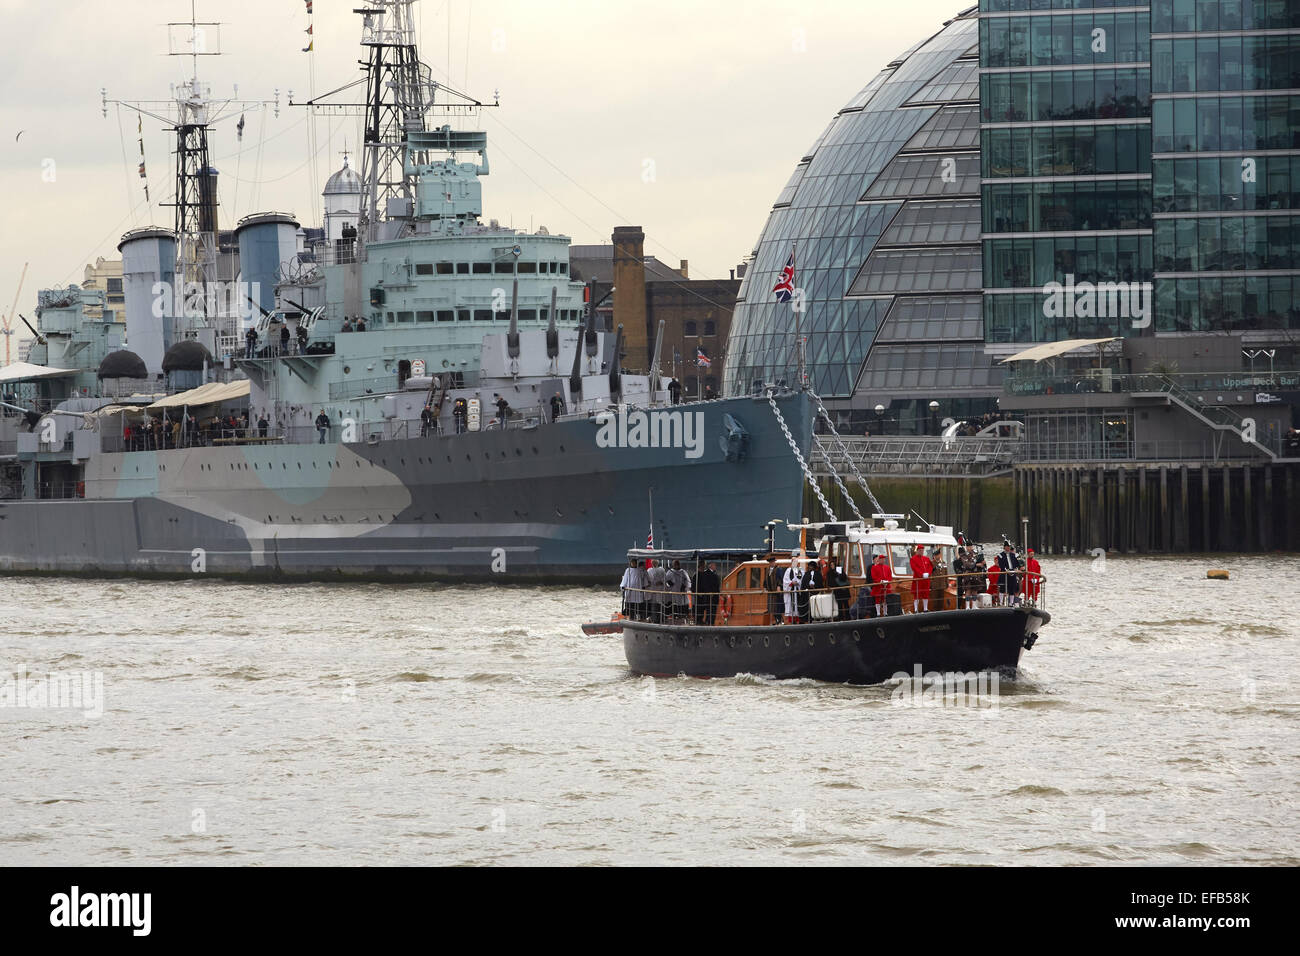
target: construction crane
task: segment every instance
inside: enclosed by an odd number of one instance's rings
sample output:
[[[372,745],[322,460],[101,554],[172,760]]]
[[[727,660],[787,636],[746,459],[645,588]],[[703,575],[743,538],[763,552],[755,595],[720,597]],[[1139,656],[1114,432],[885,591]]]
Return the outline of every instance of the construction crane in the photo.
[[[25,262],[23,267],[10,310],[0,319],[0,331],[5,337],[5,366],[11,365],[11,342],[14,333],[11,324],[29,265]]]

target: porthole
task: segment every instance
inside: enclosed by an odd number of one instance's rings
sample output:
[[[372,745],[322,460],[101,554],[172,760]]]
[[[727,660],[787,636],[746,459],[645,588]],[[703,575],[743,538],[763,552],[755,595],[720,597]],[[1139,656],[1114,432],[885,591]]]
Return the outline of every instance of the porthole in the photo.
[[[770,638],[766,634],[763,638],[763,645],[765,648],[770,646]]]
[[[855,642],[860,642],[861,639],[860,632],[854,629],[853,633],[853,637]]]
[[[829,644],[834,645],[836,644],[836,635],[832,634],[828,636],[828,640]]]
[[[810,633],[807,637],[808,644],[811,646],[815,646],[815,635]]]
[[[733,648],[735,647],[736,640],[734,635],[728,637],[729,646]]]
[[[751,648],[753,647],[753,635],[748,635],[747,638],[747,646]]]
[[[790,635],[786,634],[785,637],[785,646],[790,647],[792,643],[792,639]]]

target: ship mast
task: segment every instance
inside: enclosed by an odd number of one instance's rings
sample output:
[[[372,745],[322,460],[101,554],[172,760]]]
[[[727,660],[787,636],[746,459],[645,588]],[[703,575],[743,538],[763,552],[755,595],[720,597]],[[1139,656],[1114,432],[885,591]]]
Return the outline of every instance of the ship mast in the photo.
[[[193,336],[198,328],[212,324],[218,317],[208,315],[205,308],[217,283],[218,204],[216,170],[211,167],[209,152],[209,130],[217,123],[270,105],[279,116],[279,90],[271,101],[212,100],[210,84],[200,82],[198,64],[200,56],[220,56],[220,23],[197,21],[197,0],[190,0],[191,20],[168,23],[169,56],[191,58],[190,78],[171,88],[172,99],[165,101],[123,101],[107,99],[107,89],[101,89],[102,112],[106,118],[110,102],[165,123],[176,137],[176,182],[174,202],[158,204],[173,207],[177,250],[176,276],[181,290],[181,315],[174,317],[176,338]]]
[[[406,173],[406,134],[425,130],[425,113],[433,103],[434,91],[428,68],[419,62],[413,13],[414,0],[377,0],[358,12],[363,16],[362,44],[368,51],[361,177],[364,189],[358,236],[362,246],[378,238],[377,227],[388,216],[410,216],[414,198],[412,178]]]

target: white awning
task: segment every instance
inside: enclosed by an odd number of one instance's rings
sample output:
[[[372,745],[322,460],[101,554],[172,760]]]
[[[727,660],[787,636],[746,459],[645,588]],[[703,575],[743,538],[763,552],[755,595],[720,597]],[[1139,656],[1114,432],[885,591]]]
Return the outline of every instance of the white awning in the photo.
[[[250,381],[246,379],[227,383],[209,383],[196,388],[169,396],[148,406],[150,411],[187,406],[202,406],[247,397],[250,393]]]
[[[1120,341],[1118,337],[1094,339],[1075,339],[1037,345],[1001,360],[1001,364],[1019,361],[1040,361],[1058,356],[1079,349],[1091,346],[1096,346],[1115,341]]]
[[[74,369],[63,369],[46,367],[24,362],[17,362],[0,369],[0,383],[32,380],[77,375],[78,371]]]

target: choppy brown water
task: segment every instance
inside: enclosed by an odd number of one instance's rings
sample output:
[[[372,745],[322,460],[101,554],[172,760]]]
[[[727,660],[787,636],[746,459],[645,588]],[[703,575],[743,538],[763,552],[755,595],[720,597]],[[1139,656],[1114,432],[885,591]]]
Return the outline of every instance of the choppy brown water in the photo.
[[[1296,864],[1300,721],[1297,556],[1168,559],[1109,558],[1101,574],[1090,559],[1047,559],[1052,621],[993,710],[897,707],[888,690],[762,680],[652,680],[628,674],[619,638],[582,637],[579,622],[610,615],[615,590],[405,586],[252,586],[215,581],[160,583],[0,578],[0,672],[100,674],[104,714],[96,719],[71,708],[0,708],[0,864],[724,863]],[[1210,566],[1230,568],[1231,583],[1205,580]]]

